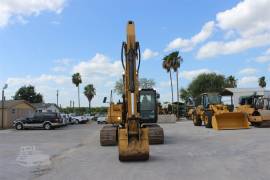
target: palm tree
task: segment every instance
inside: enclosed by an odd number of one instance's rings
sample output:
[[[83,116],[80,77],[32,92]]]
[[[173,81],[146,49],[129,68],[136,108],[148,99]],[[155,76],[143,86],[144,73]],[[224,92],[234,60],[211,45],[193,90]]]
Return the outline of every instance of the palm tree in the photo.
[[[84,94],[87,98],[89,103],[89,111],[90,113],[91,106],[91,102],[93,98],[96,94],[96,90],[93,85],[94,84],[87,84],[89,85],[85,86],[84,90]]]
[[[260,77],[258,81],[259,85],[261,88],[265,88],[266,86],[265,76],[261,76],[263,77]]]
[[[226,84],[227,88],[236,88],[237,86],[237,81],[235,77],[231,75],[230,76],[226,78]]]
[[[179,57],[179,53],[180,52],[177,51],[173,52],[169,55],[172,62],[172,68],[174,71],[175,73],[176,71],[177,87],[177,101],[179,104],[179,84],[178,77],[179,71],[178,71],[182,62],[183,62],[183,59],[180,55]]]
[[[170,74],[171,90],[172,98],[172,104],[174,100],[173,99],[174,95],[173,97],[173,88],[172,77],[171,73],[172,65],[171,60],[169,56],[165,56],[163,59],[163,63],[162,64],[163,70],[164,68],[167,72],[168,73]]]
[[[75,83],[75,85],[78,89],[78,103],[80,109],[80,90],[79,86],[82,82],[81,76],[80,73],[76,73],[72,75],[72,81],[74,85]]]

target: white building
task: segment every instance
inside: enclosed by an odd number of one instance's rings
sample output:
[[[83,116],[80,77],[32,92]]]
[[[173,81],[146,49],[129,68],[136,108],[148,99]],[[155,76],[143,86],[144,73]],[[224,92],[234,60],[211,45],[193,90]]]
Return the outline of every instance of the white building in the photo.
[[[270,98],[270,90],[269,90],[262,88],[226,88],[225,90],[228,94],[232,93],[231,94],[233,98],[233,103],[234,107],[238,107],[239,105],[239,101],[240,97],[245,96],[250,96],[255,94],[257,95],[261,95],[265,97],[266,98]]]
[[[54,112],[58,113],[60,112],[60,108],[55,104],[51,103],[33,103],[35,104],[31,104],[36,108],[36,112]]]

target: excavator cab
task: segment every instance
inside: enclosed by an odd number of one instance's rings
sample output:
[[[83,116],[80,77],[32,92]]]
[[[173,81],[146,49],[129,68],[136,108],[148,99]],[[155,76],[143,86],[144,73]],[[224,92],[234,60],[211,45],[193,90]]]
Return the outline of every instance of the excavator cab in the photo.
[[[155,90],[153,89],[142,89],[141,91],[140,89],[139,95],[140,99],[139,110],[141,117],[141,122],[144,123],[156,123],[157,121],[157,94]]]

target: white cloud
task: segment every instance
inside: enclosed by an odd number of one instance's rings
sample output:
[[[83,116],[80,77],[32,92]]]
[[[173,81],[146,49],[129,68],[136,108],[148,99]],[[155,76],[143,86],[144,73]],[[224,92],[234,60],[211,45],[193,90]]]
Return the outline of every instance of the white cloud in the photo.
[[[91,77],[96,76],[104,77],[105,76],[113,77],[115,76],[119,76],[122,74],[123,70],[122,66],[120,61],[116,61],[112,62],[108,57],[102,54],[97,53],[93,58],[87,61],[83,61],[78,64],[79,65],[74,66],[73,71],[74,73],[78,72],[83,76]]]
[[[181,77],[188,80],[191,80],[195,78],[199,75],[205,73],[209,73],[214,72],[208,69],[196,69],[198,70],[185,71],[181,71],[179,75]]]
[[[53,70],[51,71],[58,72],[64,72],[68,70],[71,65],[72,61],[73,60],[65,58],[63,59],[59,59],[54,61],[54,63],[57,65],[51,69]]]
[[[259,56],[256,58],[256,62],[262,63],[269,62],[270,60],[270,47],[263,55]]]
[[[244,0],[237,4],[236,6],[231,9],[218,13],[216,18],[218,26],[223,30],[227,31],[228,30],[235,30],[240,34],[245,37],[252,35],[260,34],[270,30],[270,1],[268,0]]]
[[[38,15],[43,11],[50,11],[60,14],[64,6],[66,0],[1,0],[0,3],[0,27],[4,27],[8,25],[12,20],[13,18],[18,21],[24,23],[28,22],[23,18],[34,15]]]
[[[19,86],[28,85],[43,84],[48,82],[52,82],[57,84],[60,85],[67,83],[69,81],[71,81],[70,77],[61,75],[57,76],[53,75],[43,74],[37,77],[30,76],[22,77],[11,77],[7,79],[7,83],[12,86]]]
[[[266,33],[261,35],[246,37],[248,38],[239,38],[228,42],[216,41],[209,42],[199,49],[197,56],[198,59],[202,59],[214,57],[220,55],[225,55],[239,53],[251,48],[259,47],[267,45],[269,45],[270,43],[269,38],[270,40],[270,33]]]
[[[145,49],[145,50],[142,55],[143,59],[145,60],[153,58],[159,55],[159,53],[151,50],[149,49]]]
[[[191,39],[187,39],[177,38],[169,43],[165,49],[165,51],[170,51],[176,49],[180,49],[183,51],[189,51],[193,49],[196,45],[203,42],[209,38],[212,35],[214,28],[215,25],[213,21],[210,21],[205,24],[200,32],[192,37]]]
[[[255,74],[257,71],[257,69],[253,68],[247,68],[240,70],[239,74],[248,75]]]
[[[246,86],[252,87],[256,86],[256,85],[258,81],[258,77],[254,76],[244,76],[246,77],[242,77],[238,82],[238,85],[244,87],[248,87]]]
[[[199,49],[197,56],[198,59],[202,59],[214,57],[220,55],[225,55],[239,53],[252,48],[262,47],[270,44],[270,10],[270,0],[243,0],[234,7],[228,10],[221,12],[216,15],[216,27],[219,27],[224,33],[224,39],[229,38],[233,40],[227,41],[213,41],[209,42]],[[257,59],[260,61],[267,61],[269,57],[261,57]]]

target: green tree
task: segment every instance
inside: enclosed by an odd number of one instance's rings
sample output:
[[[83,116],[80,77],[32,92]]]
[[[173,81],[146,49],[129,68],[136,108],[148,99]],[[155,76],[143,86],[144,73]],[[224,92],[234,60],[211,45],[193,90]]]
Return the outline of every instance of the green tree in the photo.
[[[93,98],[96,94],[96,90],[93,85],[94,84],[87,84],[89,85],[85,86],[84,90],[84,94],[87,98],[89,103],[89,113],[91,110],[91,102]]]
[[[208,74],[205,73],[201,74],[190,83],[188,87],[188,91],[194,99],[195,98],[199,96],[200,96],[200,94],[207,92],[215,92],[219,93],[223,91],[226,85],[225,78],[223,75],[219,75],[215,73],[210,73]]]
[[[38,94],[35,90],[35,87],[31,85],[27,86],[24,86],[22,87],[15,93],[14,100],[25,100],[31,103],[42,103],[43,101],[43,97],[39,92]]]
[[[181,65],[182,61],[183,63],[183,58],[179,55],[179,51],[174,51],[176,52],[173,52],[169,55],[171,59],[172,63],[172,68],[174,71],[175,73],[176,71],[176,76],[177,82],[176,80],[177,86],[177,101],[179,104],[179,83],[178,79],[179,69]]]
[[[167,74],[168,72],[170,76],[171,89],[172,101],[173,104],[174,100],[173,89],[172,76],[171,72],[172,66],[172,60],[169,55],[165,56],[163,59],[162,66],[165,71],[166,69]]]
[[[237,86],[237,81],[235,77],[231,75],[228,77],[227,77],[225,81],[226,81],[226,88],[236,88]]]
[[[154,80],[153,79],[141,78],[139,81],[140,87],[144,89],[153,88],[155,85],[156,84]],[[124,93],[124,87],[122,79],[119,79],[119,80],[115,82],[114,88],[114,92],[116,92],[116,94],[121,95],[125,94]]]
[[[265,76],[261,76],[263,77],[260,77],[258,81],[259,85],[261,88],[265,88],[266,86],[266,81]]]
[[[149,89],[154,87],[155,85],[155,81],[152,79],[142,78],[139,80],[140,86],[142,89]]]
[[[80,90],[79,86],[82,82],[81,76],[80,73],[76,73],[72,75],[72,83],[75,84],[75,85],[78,89],[78,103],[80,109]]]
[[[188,89],[181,88],[180,93],[180,97],[183,101],[187,102],[188,100],[191,96],[191,95]]]
[[[119,80],[115,82],[114,91],[115,93],[121,96],[124,94],[123,80],[121,79],[119,79]]]

